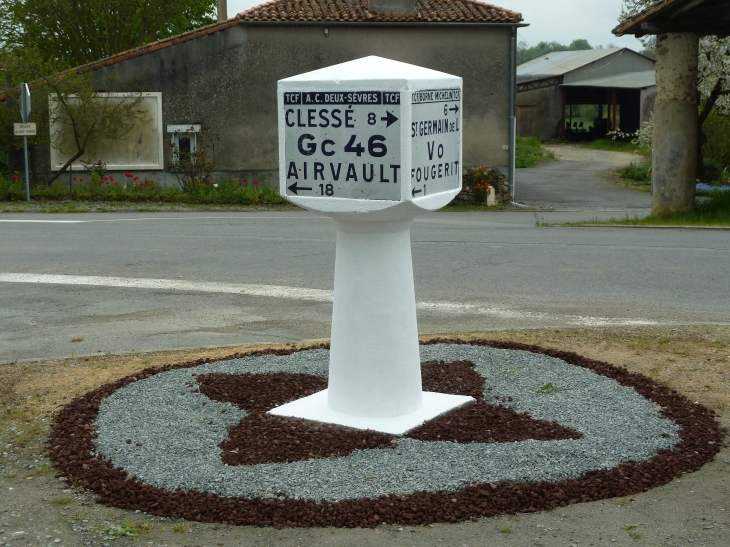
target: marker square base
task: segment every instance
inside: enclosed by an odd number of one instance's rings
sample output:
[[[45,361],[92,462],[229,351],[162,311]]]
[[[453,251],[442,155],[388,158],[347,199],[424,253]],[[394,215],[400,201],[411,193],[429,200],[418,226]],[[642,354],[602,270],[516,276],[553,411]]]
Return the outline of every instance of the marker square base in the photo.
[[[327,389],[312,395],[272,409],[268,413],[273,415],[300,418],[325,423],[330,423],[363,430],[367,429],[390,434],[401,435],[431,420],[452,410],[475,402],[474,398],[468,396],[454,395],[430,392],[423,392],[423,406],[415,412],[405,415],[391,418],[387,417],[366,417],[354,416],[338,412],[329,408],[327,404]]]

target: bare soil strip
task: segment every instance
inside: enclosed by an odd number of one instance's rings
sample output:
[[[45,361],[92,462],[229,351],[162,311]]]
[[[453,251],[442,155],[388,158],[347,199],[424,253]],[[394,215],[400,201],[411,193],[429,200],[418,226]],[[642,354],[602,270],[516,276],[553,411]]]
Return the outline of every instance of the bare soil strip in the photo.
[[[680,545],[692,541],[715,547],[727,546],[727,510],[730,450],[725,448],[719,458],[696,473],[683,474],[669,484],[651,492],[526,516],[505,516],[457,526],[438,525],[412,528],[381,527],[377,530],[318,530],[282,531],[171,520],[95,504],[94,493],[52,478],[55,471],[42,449],[59,408],[85,392],[148,368],[203,358],[219,359],[234,352],[245,353],[262,349],[296,349],[310,344],[261,344],[228,348],[184,350],[11,363],[0,366],[0,485],[4,494],[3,523],[9,523],[5,533],[48,534],[63,540],[62,545],[100,545],[108,540],[109,531],[141,532],[147,544],[184,546],[203,545],[277,544],[306,547],[330,542],[378,546],[386,544],[410,546],[416,543],[472,544],[475,537],[498,539],[500,544],[517,547],[539,540],[547,547],[562,547],[570,541],[576,544],[605,544],[613,537],[619,545],[637,543],[639,537],[652,544]],[[578,353],[651,378],[718,412],[722,425],[730,427],[730,326],[679,326],[524,330],[498,332],[449,334],[449,338],[475,339],[488,337],[493,340],[531,344]],[[131,544],[132,538],[116,540],[122,544]]]

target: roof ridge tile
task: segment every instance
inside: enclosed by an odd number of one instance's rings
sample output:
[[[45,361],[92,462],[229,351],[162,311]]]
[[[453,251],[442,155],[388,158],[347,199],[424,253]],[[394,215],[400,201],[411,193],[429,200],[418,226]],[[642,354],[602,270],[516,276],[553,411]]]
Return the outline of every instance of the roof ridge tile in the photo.
[[[441,22],[501,23],[517,24],[523,20],[520,13],[476,0],[417,0],[418,12],[413,14],[381,14],[368,12],[367,0],[273,0],[241,12],[238,16],[242,22],[273,21],[304,21],[327,22],[337,21],[358,22],[401,22],[418,21]]]

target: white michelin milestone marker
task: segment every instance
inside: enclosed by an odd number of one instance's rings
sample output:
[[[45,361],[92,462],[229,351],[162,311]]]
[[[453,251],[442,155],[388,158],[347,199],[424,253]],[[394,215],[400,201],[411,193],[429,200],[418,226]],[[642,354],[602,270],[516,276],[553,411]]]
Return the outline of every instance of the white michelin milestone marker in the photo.
[[[462,78],[380,57],[368,57],[281,80],[278,84],[279,124],[280,192],[291,202],[334,219],[337,231],[334,295],[328,389],[277,408],[269,413],[401,434],[445,412],[473,401],[471,397],[422,392],[417,323],[409,231],[414,217],[447,205],[461,190],[462,148]]]

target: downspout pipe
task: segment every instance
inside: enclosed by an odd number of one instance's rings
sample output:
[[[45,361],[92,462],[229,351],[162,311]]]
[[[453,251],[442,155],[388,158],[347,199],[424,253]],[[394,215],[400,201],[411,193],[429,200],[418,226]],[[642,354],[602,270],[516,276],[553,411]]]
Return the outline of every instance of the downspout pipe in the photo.
[[[520,206],[515,201],[515,174],[516,168],[515,164],[516,152],[516,58],[517,36],[517,26],[511,27],[510,48],[510,82],[509,91],[510,95],[509,100],[509,122],[510,126],[509,131],[509,172],[508,176],[509,180],[510,191],[512,195],[512,204]]]

